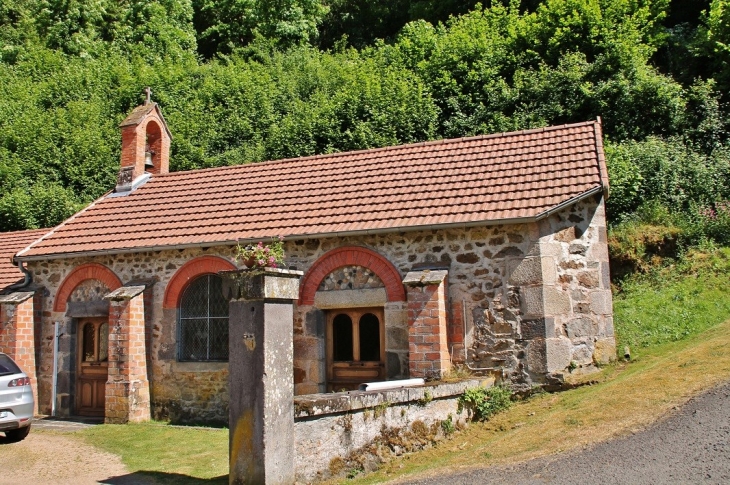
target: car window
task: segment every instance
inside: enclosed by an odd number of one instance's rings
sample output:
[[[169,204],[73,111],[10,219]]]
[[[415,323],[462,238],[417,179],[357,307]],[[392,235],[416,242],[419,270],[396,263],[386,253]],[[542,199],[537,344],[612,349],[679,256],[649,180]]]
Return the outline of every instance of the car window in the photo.
[[[22,372],[12,359],[4,354],[0,354],[0,376],[20,373]]]

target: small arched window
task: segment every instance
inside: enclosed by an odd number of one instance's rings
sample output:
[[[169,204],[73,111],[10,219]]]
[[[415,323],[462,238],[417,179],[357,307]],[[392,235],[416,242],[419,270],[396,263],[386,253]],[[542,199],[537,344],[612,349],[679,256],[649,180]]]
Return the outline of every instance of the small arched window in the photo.
[[[178,355],[180,361],[227,361],[229,356],[228,329],[229,322],[228,315],[228,302],[223,296],[221,288],[221,278],[216,275],[209,274],[198,277],[189,284],[182,294],[179,307],[179,346]]]

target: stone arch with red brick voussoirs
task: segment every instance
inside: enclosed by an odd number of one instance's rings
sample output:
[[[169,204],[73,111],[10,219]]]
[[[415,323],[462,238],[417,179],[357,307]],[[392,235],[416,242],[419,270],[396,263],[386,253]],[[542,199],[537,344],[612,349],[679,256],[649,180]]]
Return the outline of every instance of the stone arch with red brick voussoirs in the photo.
[[[334,249],[321,256],[306,273],[302,281],[298,305],[313,305],[317,289],[326,276],[338,268],[349,265],[365,267],[372,270],[383,282],[387,296],[387,302],[406,301],[406,296],[401,280],[401,276],[395,267],[384,257],[372,250],[362,247],[353,246]]]
[[[359,383],[408,377],[408,332],[406,294],[399,271],[386,257],[366,247],[347,246],[334,249],[321,256],[306,273],[302,281],[297,308],[299,323],[295,323],[295,336],[294,369],[296,394],[304,394],[357,388]],[[360,274],[370,274],[375,284],[342,285],[333,287],[330,283],[348,275]]]
[[[87,280],[97,280],[101,282],[111,291],[115,290],[122,286],[122,282],[112,270],[105,266],[97,263],[88,263],[75,268],[64,280],[61,284],[55,298],[53,309],[54,312],[66,312],[68,300],[76,288],[83,282]]]
[[[207,274],[216,274],[221,271],[236,270],[236,266],[229,261],[220,257],[212,256],[201,256],[186,263],[176,271],[166,288],[163,303],[163,309],[173,309],[178,307],[180,299],[185,290],[192,280],[200,276]]]

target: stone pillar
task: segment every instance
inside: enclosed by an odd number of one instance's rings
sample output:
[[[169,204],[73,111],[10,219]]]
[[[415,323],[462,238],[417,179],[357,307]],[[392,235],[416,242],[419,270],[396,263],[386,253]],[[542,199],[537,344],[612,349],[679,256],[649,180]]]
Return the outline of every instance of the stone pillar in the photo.
[[[145,286],[122,286],[103,297],[109,301],[109,349],[108,378],[105,390],[105,423],[110,424],[123,424],[129,422],[140,422],[150,420],[150,396],[147,372],[145,339],[144,294]]]
[[[229,414],[229,484],[293,484],[295,480],[293,384],[293,302],[298,299],[299,280],[303,272],[267,268],[266,271],[222,271],[224,295],[229,299],[229,391],[230,395]]]
[[[0,350],[10,356],[30,378],[35,405],[34,413],[37,413],[38,405],[34,328],[34,292],[16,292],[5,295],[0,295]]]
[[[423,270],[409,272],[403,281],[407,291],[409,335],[409,369],[411,378],[421,377],[434,378],[439,378],[450,369],[450,355],[448,351],[447,324],[447,278],[448,272],[444,270]]]

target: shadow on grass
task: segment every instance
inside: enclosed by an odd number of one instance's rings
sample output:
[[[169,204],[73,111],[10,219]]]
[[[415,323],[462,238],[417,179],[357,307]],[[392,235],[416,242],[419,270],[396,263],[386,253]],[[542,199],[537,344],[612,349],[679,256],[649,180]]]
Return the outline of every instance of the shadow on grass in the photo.
[[[140,471],[110,478],[100,481],[99,483],[114,485],[197,485],[221,485],[228,484],[228,475],[221,476],[208,479],[197,478],[186,475],[153,471]]]

